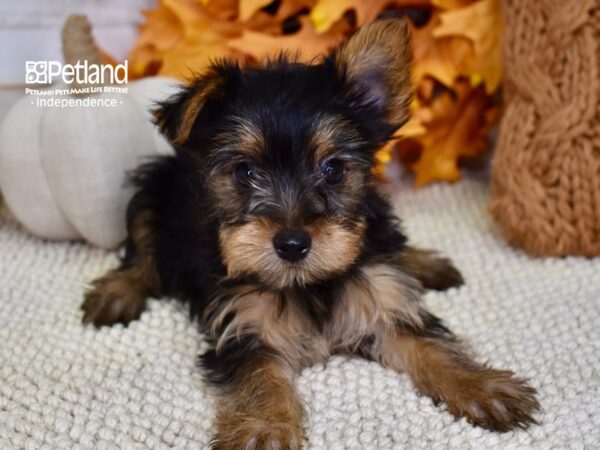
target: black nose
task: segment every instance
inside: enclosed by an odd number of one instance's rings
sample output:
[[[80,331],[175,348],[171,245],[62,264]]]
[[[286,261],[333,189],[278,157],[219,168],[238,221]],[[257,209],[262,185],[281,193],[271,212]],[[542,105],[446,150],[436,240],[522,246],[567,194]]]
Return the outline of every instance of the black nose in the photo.
[[[306,257],[310,250],[311,242],[309,235],[301,231],[286,230],[280,232],[274,237],[273,242],[274,247],[279,257],[287,261],[296,262]]]

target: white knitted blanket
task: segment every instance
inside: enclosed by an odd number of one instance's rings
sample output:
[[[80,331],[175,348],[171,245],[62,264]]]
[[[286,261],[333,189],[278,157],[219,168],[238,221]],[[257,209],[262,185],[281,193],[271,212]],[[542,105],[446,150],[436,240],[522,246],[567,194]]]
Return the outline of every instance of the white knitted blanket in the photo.
[[[417,396],[407,376],[397,374],[366,361],[334,358],[328,363],[305,370],[297,382],[309,413],[307,449],[494,449],[600,448],[600,259],[532,259],[505,246],[485,211],[489,193],[487,179],[472,177],[454,186],[441,185],[416,191],[403,184],[394,198],[412,241],[450,254],[465,275],[467,285],[456,291],[426,294],[426,304],[469,342],[481,359],[528,377],[539,392],[543,413],[538,416],[542,425],[501,435],[470,426],[463,420],[458,421],[427,398]],[[194,361],[203,346],[201,337],[187,318],[185,308],[172,301],[152,301],[140,320],[125,328],[121,326],[99,330],[83,327],[79,308],[85,283],[116,264],[116,256],[79,243],[44,243],[29,236],[6,217],[0,223],[0,448],[50,449],[85,448],[205,449],[211,436],[212,401]]]

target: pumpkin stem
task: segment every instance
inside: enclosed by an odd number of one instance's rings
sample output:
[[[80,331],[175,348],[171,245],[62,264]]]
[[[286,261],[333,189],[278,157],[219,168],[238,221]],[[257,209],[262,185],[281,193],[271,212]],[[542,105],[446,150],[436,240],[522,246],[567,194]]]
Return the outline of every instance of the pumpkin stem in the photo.
[[[63,27],[62,34],[62,46],[65,63],[74,65],[79,61],[87,61],[88,65],[95,64],[100,65],[104,63],[102,55],[93,38],[91,25],[86,16],[74,14],[68,17]],[[92,86],[103,86],[99,83],[78,83],[75,76],[71,86],[78,89]],[[80,94],[84,97],[88,94]]]

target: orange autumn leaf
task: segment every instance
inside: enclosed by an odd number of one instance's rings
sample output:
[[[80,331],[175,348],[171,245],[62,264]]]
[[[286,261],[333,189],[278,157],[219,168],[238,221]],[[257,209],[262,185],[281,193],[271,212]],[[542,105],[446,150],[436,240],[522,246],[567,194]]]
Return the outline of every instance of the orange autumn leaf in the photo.
[[[195,0],[203,6],[205,11],[211,15],[218,19],[225,20],[231,20],[236,18],[238,14],[238,0]]]
[[[260,13],[262,9],[273,5],[274,0],[197,0],[203,6],[217,17],[230,19],[235,18],[242,22],[246,22],[252,18],[255,14]],[[291,14],[305,7],[310,7],[317,0],[279,0],[278,7],[276,13],[270,16],[276,18],[280,21]]]
[[[264,7],[272,3],[272,0],[239,0],[239,19],[243,21],[247,21],[259,10]]]
[[[257,61],[285,52],[296,55],[299,61],[309,62],[319,55],[327,53],[344,38],[346,25],[342,24],[337,25],[327,34],[318,34],[309,19],[303,16],[299,19],[301,26],[300,31],[289,35],[277,36],[246,30],[241,37],[229,40],[228,45],[231,49],[252,57]]]
[[[290,18],[298,19],[298,15],[301,11],[306,10],[311,8],[316,0],[281,0],[277,9],[274,13],[262,10],[258,10],[251,18],[243,24],[244,29],[280,36],[284,34],[285,23],[290,22]]]
[[[458,162],[461,157],[474,157],[483,153],[487,148],[487,133],[490,123],[486,123],[486,111],[491,107],[491,102],[483,87],[473,88],[467,80],[461,80],[453,87],[453,91],[445,90],[428,100],[424,99],[424,106],[415,112],[414,120],[422,126],[424,132],[399,141],[398,148],[400,159],[409,162],[411,169],[416,173],[415,186],[421,186],[432,181],[457,181],[460,177]],[[413,161],[415,149],[419,150],[418,160]]]
[[[232,54],[226,44],[228,40],[240,34],[238,28],[231,22],[218,19],[212,16],[199,4],[191,0],[162,0],[151,22],[143,28],[138,41],[138,45],[129,56],[133,60],[134,72],[144,71],[144,67],[156,61],[160,64],[157,74],[185,78],[206,68],[214,59]],[[162,24],[168,24],[168,28],[159,26],[159,16]]]
[[[437,14],[433,14],[428,23],[419,29],[411,25],[414,61],[413,66],[413,81],[418,85],[425,76],[431,76],[450,88],[460,75],[469,75],[468,69],[472,64],[471,59],[473,58],[472,45],[466,38],[458,37],[436,38],[434,32],[441,22]]]
[[[156,9],[144,11],[142,13],[146,20],[145,24],[142,26],[134,48],[130,53],[128,57],[130,64],[130,77],[135,78],[156,73],[161,63],[161,53],[175,45],[183,36],[183,24],[167,5],[161,2]]]
[[[143,77],[156,75],[162,63],[160,59],[160,56],[156,50],[150,45],[137,47],[130,52],[128,58],[130,62],[129,69],[129,79],[135,79]]]
[[[454,9],[461,8],[470,4],[478,0],[432,0],[432,4],[436,7],[443,10],[450,10]]]
[[[378,14],[389,1],[385,0],[371,0],[367,1],[361,0],[319,0],[313,8],[310,14],[311,19],[318,33],[322,33],[328,31],[344,14],[347,10],[356,10],[357,26],[361,26],[366,23],[376,18]]]
[[[402,138],[407,138],[419,136],[426,134],[427,130],[418,118],[412,117],[396,134]]]
[[[356,16],[356,25],[359,27],[377,18],[379,14],[383,12],[387,9],[398,10],[402,8],[430,8],[432,0],[327,0],[318,0],[310,14],[311,19],[315,27],[318,32],[324,32],[328,30],[349,11],[354,11]]]
[[[440,14],[441,23],[434,31],[434,37],[462,36],[467,38],[473,43],[475,55],[471,72],[471,79],[475,81],[481,79],[484,83],[488,94],[495,92],[499,87],[502,75],[501,60],[501,47],[502,25],[499,0],[479,0],[469,5],[455,10],[445,11]]]
[[[161,2],[155,10],[144,11],[142,14],[146,17],[146,22],[139,35],[137,41],[137,46],[153,45],[160,50],[164,50],[176,44],[183,36],[183,23],[166,3]]]
[[[309,10],[313,7],[317,0],[280,0],[279,6],[276,11],[272,16],[280,22],[283,22],[291,16],[295,15],[304,10],[304,11]]]

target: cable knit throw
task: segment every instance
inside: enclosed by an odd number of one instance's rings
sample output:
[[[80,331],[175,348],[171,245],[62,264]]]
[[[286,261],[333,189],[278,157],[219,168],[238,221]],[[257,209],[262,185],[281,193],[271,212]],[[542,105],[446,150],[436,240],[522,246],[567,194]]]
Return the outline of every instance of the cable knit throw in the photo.
[[[493,163],[491,212],[510,242],[534,254],[558,256],[573,254],[590,256],[600,254],[600,0],[503,0],[505,19],[504,62],[506,106]]]

